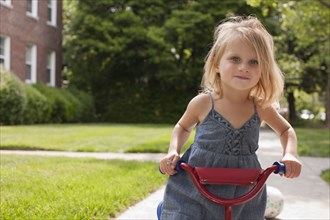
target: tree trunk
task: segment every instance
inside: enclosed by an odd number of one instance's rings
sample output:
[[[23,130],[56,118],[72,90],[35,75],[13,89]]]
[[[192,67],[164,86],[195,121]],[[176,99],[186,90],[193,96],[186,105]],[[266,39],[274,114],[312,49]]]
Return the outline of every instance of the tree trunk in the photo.
[[[326,127],[329,128],[330,126],[330,93],[329,95],[330,91],[330,74],[328,74],[328,80],[326,89],[325,94],[325,102],[326,118]]]
[[[288,92],[288,96],[287,98],[289,106],[289,120],[291,123],[296,121],[297,119],[297,117],[295,105],[295,99],[293,91],[289,91],[291,92]]]

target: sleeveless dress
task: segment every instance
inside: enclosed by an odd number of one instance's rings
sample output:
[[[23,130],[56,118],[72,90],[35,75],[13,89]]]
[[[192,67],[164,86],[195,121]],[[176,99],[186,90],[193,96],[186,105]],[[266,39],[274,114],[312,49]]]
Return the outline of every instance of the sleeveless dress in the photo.
[[[214,109],[214,103],[211,94],[212,108],[202,123],[197,126],[194,142],[181,158],[191,166],[234,168],[262,168],[255,153],[258,147],[260,120],[254,104],[254,115],[238,129],[233,128],[231,124]],[[170,176],[164,193],[163,208],[161,215],[161,220],[206,220],[225,219],[224,207],[216,204],[208,200],[201,195],[191,180],[187,172],[183,171],[175,175]],[[265,220],[264,216],[267,198],[265,185],[261,192],[252,200],[244,204],[232,207],[232,220]],[[218,196],[226,198],[235,198],[241,196],[251,189],[252,186],[222,185],[207,185],[207,189]]]

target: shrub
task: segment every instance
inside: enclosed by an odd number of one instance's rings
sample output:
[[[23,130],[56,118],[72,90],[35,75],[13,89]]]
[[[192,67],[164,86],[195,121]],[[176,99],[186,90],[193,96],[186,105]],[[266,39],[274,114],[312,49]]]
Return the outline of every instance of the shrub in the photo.
[[[56,123],[67,122],[71,121],[72,117],[73,106],[71,104],[66,98],[64,94],[59,91],[61,90],[56,88],[45,86],[47,85],[39,83],[33,86],[35,87],[35,88],[47,97],[51,107],[50,116],[50,123]]]
[[[19,124],[22,120],[22,114],[26,106],[27,98],[23,86],[23,84],[14,74],[0,70],[0,78],[1,76],[0,85],[0,123],[7,124]]]
[[[46,96],[48,101],[50,105],[50,118],[49,122],[53,123],[70,122],[85,122],[87,118],[88,120],[92,120],[93,114],[94,113],[93,100],[91,96],[86,93],[76,90],[60,89],[47,86],[43,84],[37,84],[33,86],[39,91]]]
[[[51,108],[50,104],[45,96],[41,94],[38,90],[33,87],[29,85],[24,85],[24,89],[27,96],[27,104],[25,109],[23,113],[23,123],[26,124],[42,123],[46,123],[48,122],[50,118]]]
[[[89,122],[94,120],[95,112],[93,97],[89,94],[86,92],[79,90],[75,88],[69,88],[69,92],[77,98],[81,104],[81,111],[80,120],[85,122]]]
[[[94,105],[92,96],[84,92],[73,89],[62,89],[50,87],[44,84],[39,83],[32,86],[23,83],[13,74],[1,70],[0,73],[1,78],[0,85],[0,124],[19,124],[50,123],[73,122],[79,122],[92,121],[94,114]]]
[[[82,103],[72,94],[67,90],[66,89],[63,89],[59,90],[60,94],[65,98],[66,102],[66,118],[64,118],[64,121],[67,122],[75,122],[80,121],[82,113]]]

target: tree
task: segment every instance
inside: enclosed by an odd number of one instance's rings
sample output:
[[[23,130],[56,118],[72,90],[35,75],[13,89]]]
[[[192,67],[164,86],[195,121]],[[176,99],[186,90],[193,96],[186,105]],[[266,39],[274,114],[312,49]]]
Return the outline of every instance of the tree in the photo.
[[[226,1],[206,0],[202,1],[180,0],[147,0],[143,1],[127,0],[80,0],[68,5],[70,10],[65,19],[66,28],[65,47],[65,58],[67,66],[67,76],[70,82],[69,86],[74,86],[88,91],[94,96],[97,113],[101,120],[127,122],[175,122],[183,112],[189,100],[197,94],[203,70],[204,59],[212,42],[214,26],[229,14],[260,14],[260,10],[246,6],[245,0],[233,1]]]
[[[279,63],[286,74],[287,79],[286,84],[289,85],[287,89],[289,105],[294,108],[293,86],[309,93],[316,92],[325,97],[324,101],[327,114],[327,124],[329,127],[329,116],[330,104],[329,95],[330,85],[329,75],[330,53],[330,40],[329,42],[330,30],[329,26],[330,20],[330,4],[322,0],[309,1],[287,0],[247,0],[247,3],[255,7],[260,7],[272,17],[276,18],[279,23],[281,28],[279,33],[275,38]],[[291,119],[294,120],[296,118],[294,109],[291,109]]]

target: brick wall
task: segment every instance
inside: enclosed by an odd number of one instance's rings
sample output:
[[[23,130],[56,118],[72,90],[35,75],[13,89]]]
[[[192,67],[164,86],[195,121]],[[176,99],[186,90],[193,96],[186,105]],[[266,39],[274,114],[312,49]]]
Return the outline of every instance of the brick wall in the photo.
[[[8,7],[0,3],[0,34],[10,37],[10,70],[14,73],[23,81],[25,81],[25,52],[27,44],[33,44],[37,46],[37,81],[46,83],[47,79],[46,73],[47,59],[47,53],[50,51],[56,51],[56,86],[61,86],[62,54],[62,0],[56,0],[57,7],[56,26],[54,26],[47,24],[47,0],[38,0],[38,14],[37,18],[27,15],[27,0],[12,0],[12,4]]]

